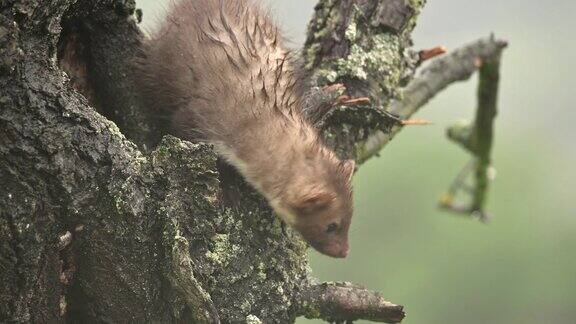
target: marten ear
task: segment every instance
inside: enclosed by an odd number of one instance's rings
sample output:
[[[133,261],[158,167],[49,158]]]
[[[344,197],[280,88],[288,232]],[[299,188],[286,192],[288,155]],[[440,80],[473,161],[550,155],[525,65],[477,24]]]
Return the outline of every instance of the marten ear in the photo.
[[[298,214],[303,215],[313,214],[318,212],[327,207],[334,200],[336,196],[334,193],[323,191],[314,191],[300,196],[294,203],[292,207]]]
[[[350,159],[343,162],[342,166],[343,168],[343,174],[348,177],[347,178],[348,181],[351,181],[355,170],[356,164],[354,160]]]

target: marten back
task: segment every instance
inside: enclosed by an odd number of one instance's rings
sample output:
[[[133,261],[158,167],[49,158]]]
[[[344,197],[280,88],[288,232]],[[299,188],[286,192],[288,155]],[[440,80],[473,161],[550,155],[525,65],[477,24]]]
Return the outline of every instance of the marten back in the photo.
[[[305,82],[299,82],[303,75],[296,72],[294,55],[282,47],[284,41],[267,13],[250,0],[184,0],[174,5],[162,26],[147,45],[145,58],[141,67],[141,80],[146,90],[146,96],[155,110],[171,118],[171,132],[188,139],[199,137],[205,140],[227,142],[238,127],[252,127],[254,122],[261,123],[270,118],[277,118],[279,114],[288,121],[301,117],[299,110]]]

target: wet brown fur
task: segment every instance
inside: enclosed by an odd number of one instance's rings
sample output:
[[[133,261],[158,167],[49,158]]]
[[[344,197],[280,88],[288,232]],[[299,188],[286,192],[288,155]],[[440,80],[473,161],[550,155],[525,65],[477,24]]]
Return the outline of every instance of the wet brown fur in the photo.
[[[342,257],[346,255],[348,248],[347,234],[352,214],[352,203],[350,179],[354,169],[354,162],[342,162],[321,142],[316,131],[304,117],[301,111],[307,83],[294,54],[283,47],[284,40],[275,24],[259,6],[248,0],[181,0],[174,5],[160,29],[146,46],[144,58],[140,64],[140,80],[149,102],[159,113],[170,116],[171,132],[186,139],[200,139],[213,143],[220,154],[236,167],[247,180],[264,195],[284,220],[298,230],[309,243],[318,250],[329,255]],[[328,233],[328,225],[337,224],[337,230]]]

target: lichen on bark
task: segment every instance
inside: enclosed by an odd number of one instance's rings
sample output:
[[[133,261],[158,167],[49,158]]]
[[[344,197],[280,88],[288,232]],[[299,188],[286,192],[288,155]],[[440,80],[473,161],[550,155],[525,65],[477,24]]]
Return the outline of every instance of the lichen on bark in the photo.
[[[354,97],[369,97],[373,103],[362,107],[365,117],[360,120],[354,118],[340,117],[356,114],[356,108],[342,111],[337,109],[327,116],[322,125],[324,136],[341,154],[349,158],[357,158],[362,156],[366,140],[373,133],[379,131],[388,131],[397,120],[385,112],[389,103],[400,95],[399,89],[413,76],[418,60],[418,54],[411,50],[412,41],[410,35],[415,25],[417,17],[425,2],[421,1],[406,2],[402,0],[388,1],[320,1],[315,10],[315,15],[310,25],[304,51],[307,68],[314,71],[313,86],[320,86],[341,81],[346,85],[348,94]]]

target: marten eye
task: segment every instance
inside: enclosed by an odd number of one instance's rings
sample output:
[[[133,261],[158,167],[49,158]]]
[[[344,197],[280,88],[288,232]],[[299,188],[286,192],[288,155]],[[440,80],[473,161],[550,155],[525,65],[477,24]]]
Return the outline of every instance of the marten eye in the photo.
[[[327,234],[331,234],[335,233],[338,229],[338,224],[336,223],[332,223],[328,225],[325,231]]]

